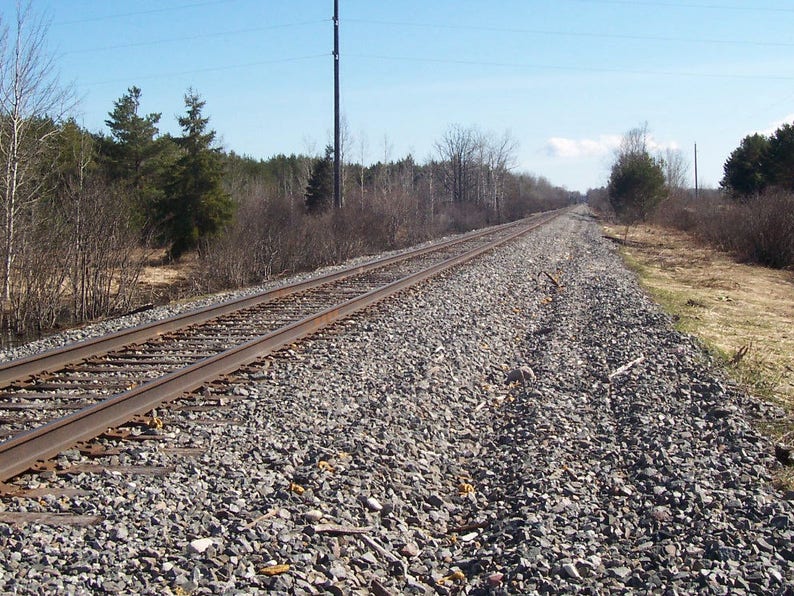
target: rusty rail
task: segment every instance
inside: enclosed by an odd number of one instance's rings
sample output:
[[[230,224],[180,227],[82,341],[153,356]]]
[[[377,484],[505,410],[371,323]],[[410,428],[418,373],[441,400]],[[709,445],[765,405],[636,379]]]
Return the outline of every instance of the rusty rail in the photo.
[[[0,444],[0,483],[5,481],[31,468],[36,462],[50,458],[80,442],[89,440],[162,404],[200,387],[211,380],[230,373],[274,351],[398,292],[515,239],[557,217],[561,212],[555,212],[492,243],[438,263],[428,268],[352,299],[236,347],[69,415],[14,437]]]
[[[141,343],[167,333],[205,322],[233,312],[245,309],[360,274],[395,263],[410,257],[414,257],[459,244],[474,238],[519,225],[514,222],[482,230],[474,231],[443,242],[397,255],[374,260],[349,268],[305,281],[290,284],[249,296],[239,298],[189,311],[164,320],[155,321],[92,339],[86,340],[20,359],[0,364],[0,388],[7,387],[14,383],[38,374],[55,371],[69,365],[125,347]]]

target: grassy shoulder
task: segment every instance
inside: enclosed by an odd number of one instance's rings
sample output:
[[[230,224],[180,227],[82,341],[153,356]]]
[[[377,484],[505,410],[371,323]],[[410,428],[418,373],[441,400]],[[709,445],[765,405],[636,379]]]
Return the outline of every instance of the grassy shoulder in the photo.
[[[605,235],[619,241],[624,260],[638,275],[642,285],[677,321],[677,328],[698,338],[710,350],[724,360],[730,375],[753,395],[781,405],[789,414],[785,423],[760,429],[777,442],[794,443],[794,292],[794,272],[774,270],[762,267],[737,263],[728,255],[705,246],[684,233],[647,225],[635,226],[630,229],[624,243],[625,227],[606,225]],[[794,468],[782,470],[777,480],[783,486],[794,490]]]

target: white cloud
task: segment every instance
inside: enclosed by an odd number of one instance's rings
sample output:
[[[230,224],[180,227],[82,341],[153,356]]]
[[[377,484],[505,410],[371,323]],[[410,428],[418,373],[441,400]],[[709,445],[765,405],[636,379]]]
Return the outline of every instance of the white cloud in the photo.
[[[567,158],[589,157],[603,155],[608,153],[617,147],[620,143],[621,137],[618,135],[600,135],[597,140],[589,139],[569,139],[561,137],[553,137],[547,140],[545,147],[545,151],[549,156]]]
[[[674,141],[664,142],[660,142],[655,139],[652,135],[649,135],[647,139],[647,147],[650,152],[661,152],[665,151],[669,149],[674,151],[680,149],[680,147],[678,143]]]
[[[619,147],[622,139],[622,135],[601,135],[596,139],[571,139],[560,137],[553,137],[548,139],[544,147],[546,154],[552,157],[571,158],[592,157],[606,155]],[[679,149],[679,145],[675,141],[665,142],[658,141],[650,134],[646,139],[648,150],[652,152],[659,152],[669,149],[674,150]]]
[[[770,125],[764,130],[756,131],[765,136],[770,136],[774,134],[778,128],[779,128],[784,124],[791,124],[794,120],[794,113],[792,113]]]

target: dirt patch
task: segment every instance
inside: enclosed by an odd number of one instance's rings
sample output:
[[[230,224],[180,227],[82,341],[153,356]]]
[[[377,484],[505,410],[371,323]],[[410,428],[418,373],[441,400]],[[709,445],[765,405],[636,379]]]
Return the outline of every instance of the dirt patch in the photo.
[[[649,226],[637,226],[630,231],[624,242],[625,228],[605,226],[606,235],[621,244],[621,251],[628,264],[638,272],[641,283],[664,308],[677,319],[679,329],[697,336],[710,348],[723,357],[732,376],[756,396],[782,405],[790,415],[785,423],[764,429],[777,441],[794,444],[794,272],[775,270],[757,266],[737,263],[728,255],[704,245],[685,233]],[[794,488],[794,471],[781,475],[781,482]]]
[[[146,297],[146,300],[155,304],[160,304],[183,298],[190,295],[191,289],[191,279],[198,266],[197,256],[190,254],[185,256],[176,263],[167,261],[165,248],[152,254],[149,258],[141,273],[138,283],[142,295]]]

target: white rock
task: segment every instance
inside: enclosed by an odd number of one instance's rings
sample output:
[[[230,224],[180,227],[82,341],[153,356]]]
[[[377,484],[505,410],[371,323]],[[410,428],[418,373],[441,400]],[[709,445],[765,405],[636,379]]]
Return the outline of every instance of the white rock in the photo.
[[[581,577],[579,572],[577,568],[574,564],[570,563],[563,564],[563,571],[570,577],[574,579],[580,579]]]
[[[375,512],[383,510],[383,505],[374,497],[368,497],[365,502],[368,509]]]
[[[194,540],[190,542],[189,547],[189,551],[197,553],[202,553],[207,550],[210,546],[214,544],[214,540],[211,538],[200,538]]]

